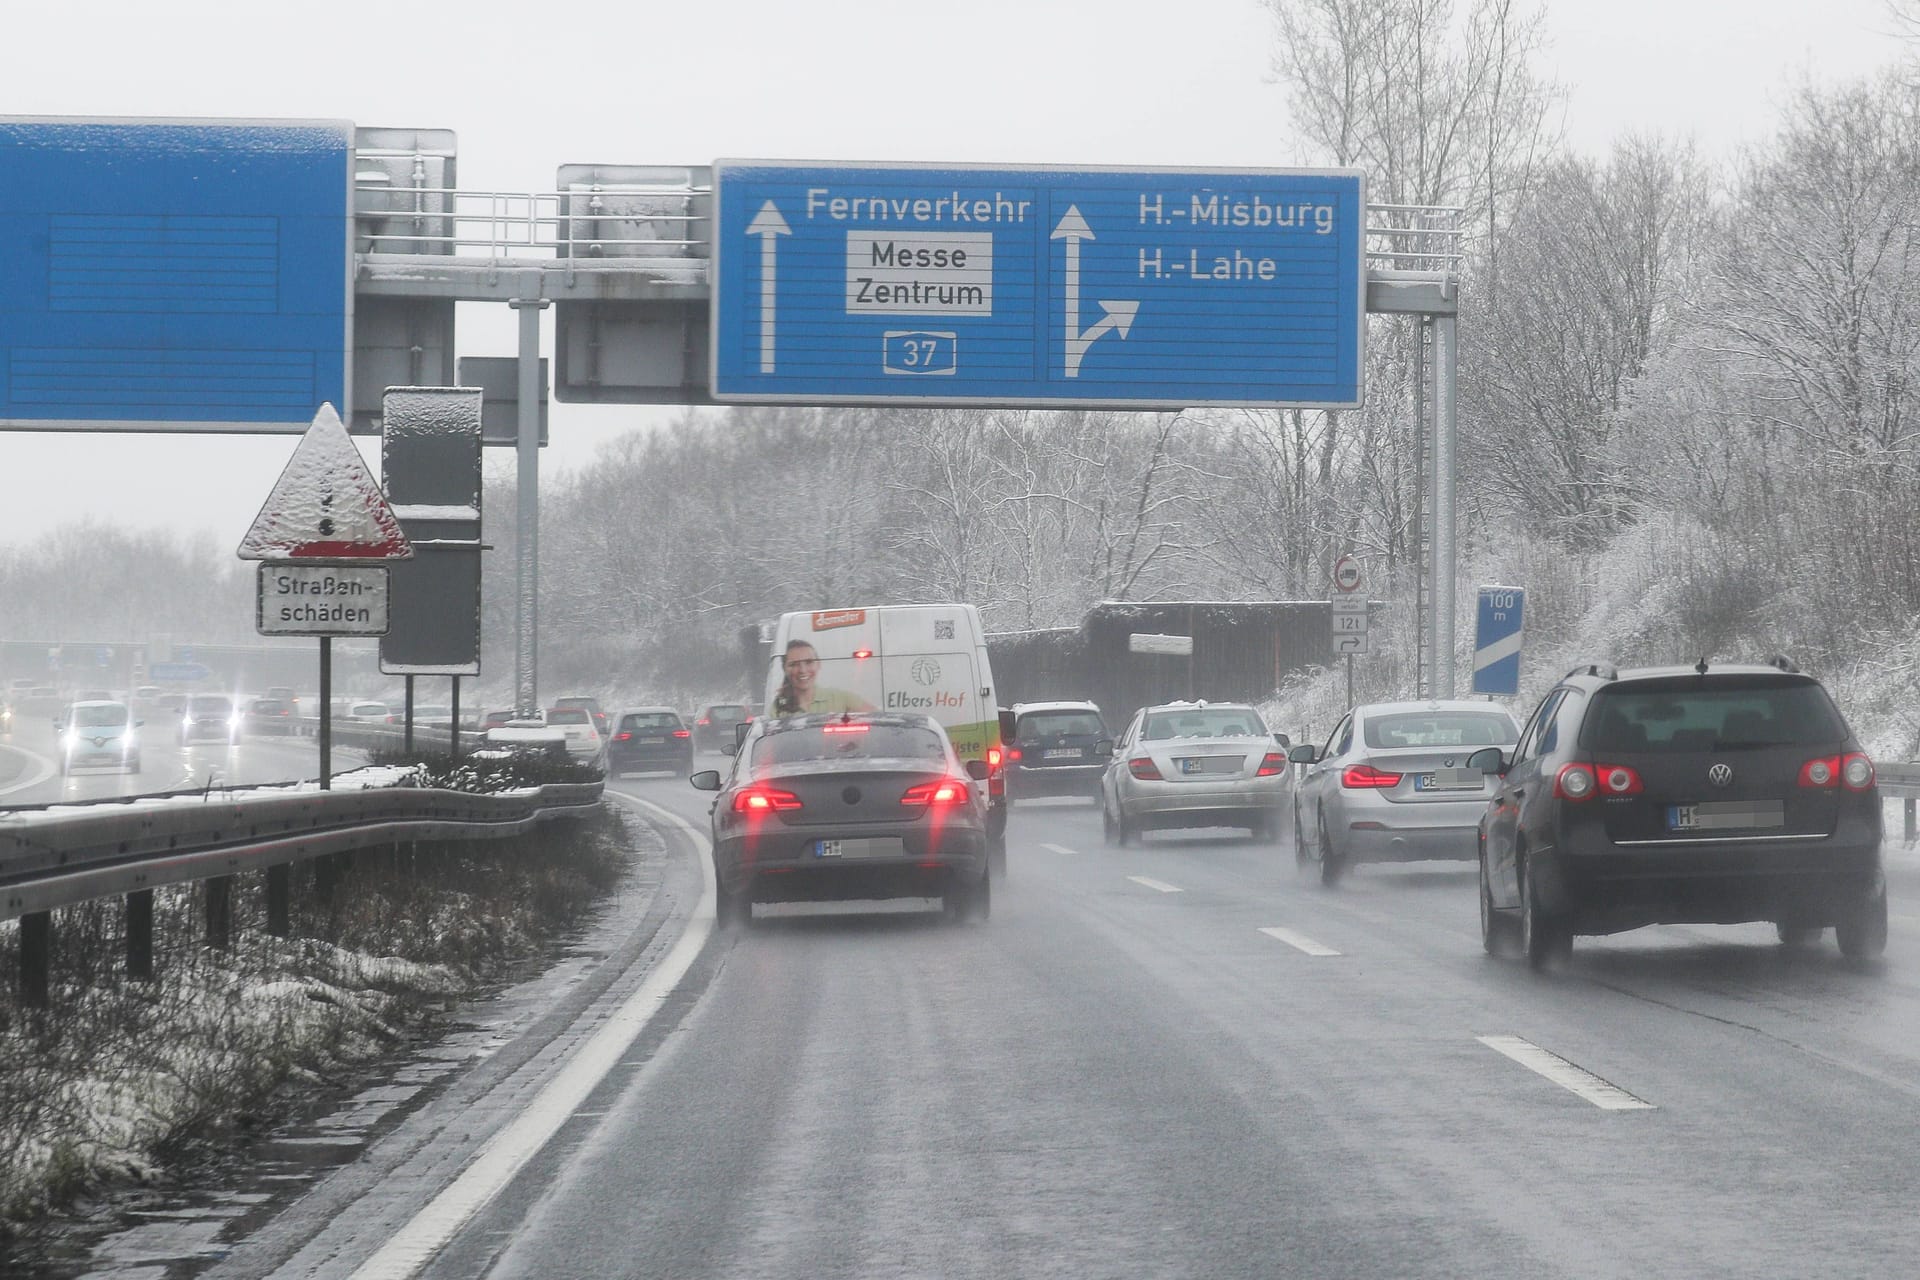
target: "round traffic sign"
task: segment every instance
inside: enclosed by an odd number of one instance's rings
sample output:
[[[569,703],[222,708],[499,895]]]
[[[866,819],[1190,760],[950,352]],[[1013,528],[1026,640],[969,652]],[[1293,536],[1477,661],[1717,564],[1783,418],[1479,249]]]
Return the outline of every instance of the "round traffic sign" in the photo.
[[[1361,581],[1361,571],[1359,563],[1352,555],[1342,555],[1335,564],[1331,574],[1333,585],[1342,592],[1351,592],[1359,588]]]

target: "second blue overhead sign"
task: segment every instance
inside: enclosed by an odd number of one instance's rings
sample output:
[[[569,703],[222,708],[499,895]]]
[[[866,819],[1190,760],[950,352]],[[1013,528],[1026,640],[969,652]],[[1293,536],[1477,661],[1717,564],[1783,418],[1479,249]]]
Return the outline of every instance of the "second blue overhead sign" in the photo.
[[[715,400],[808,403],[992,403],[1161,408],[1208,404],[1350,407],[1360,404],[1364,289],[1364,180],[1357,170],[1163,171],[721,161],[714,168],[716,211],[712,390]]]

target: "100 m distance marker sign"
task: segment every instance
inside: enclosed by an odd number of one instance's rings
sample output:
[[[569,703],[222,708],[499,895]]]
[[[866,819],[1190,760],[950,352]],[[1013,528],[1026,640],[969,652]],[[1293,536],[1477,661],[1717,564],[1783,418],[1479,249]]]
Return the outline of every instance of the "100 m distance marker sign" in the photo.
[[[1359,170],[1160,170],[720,161],[713,166],[716,208],[711,385],[715,400],[797,403],[1020,404],[1132,408],[1232,405],[1355,407],[1360,403],[1365,300],[1365,186]]]

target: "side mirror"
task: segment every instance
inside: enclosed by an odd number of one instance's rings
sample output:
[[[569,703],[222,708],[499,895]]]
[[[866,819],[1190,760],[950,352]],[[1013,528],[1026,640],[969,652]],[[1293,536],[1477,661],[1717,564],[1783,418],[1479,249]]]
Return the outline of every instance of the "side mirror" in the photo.
[[[729,750],[723,742],[722,748],[726,755],[735,755],[751,729],[752,721],[735,722],[732,746]]]
[[[1112,739],[1104,738],[1095,743],[1094,750],[1097,755],[1111,758],[1115,751],[1115,743]]]
[[[1288,759],[1291,763],[1306,764],[1315,763],[1318,758],[1317,749],[1311,744],[1302,744],[1295,746],[1291,746],[1288,750]]]
[[[1003,743],[1011,743],[1015,738],[1016,718],[1013,710],[1002,708],[997,711],[997,716],[1001,739]]]
[[[689,783],[696,789],[704,791],[718,791],[721,787],[721,781],[719,771],[710,769],[696,772],[689,776]]]
[[[965,771],[970,778],[977,781],[984,781],[990,776],[990,768],[984,760],[976,759],[971,759],[965,762]]]
[[[1276,731],[1273,735],[1276,742],[1282,747],[1291,748],[1291,741],[1289,735],[1283,732]]]
[[[1468,768],[1477,769],[1484,774],[1503,776],[1507,773],[1510,763],[1503,751],[1497,747],[1487,747],[1475,751],[1469,756],[1466,762]]]
[[[64,722],[58,718],[52,719],[52,726],[56,732],[64,730]]]
[[[133,721],[134,726],[136,729],[144,726],[144,719]]]

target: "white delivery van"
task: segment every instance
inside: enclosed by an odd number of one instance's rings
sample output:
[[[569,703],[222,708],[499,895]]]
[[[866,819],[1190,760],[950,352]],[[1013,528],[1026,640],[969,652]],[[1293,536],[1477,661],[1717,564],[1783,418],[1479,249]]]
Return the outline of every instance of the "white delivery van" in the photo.
[[[997,695],[977,608],[962,603],[856,607],[782,614],[775,627],[762,704],[765,715],[774,716],[785,677],[783,658],[793,644],[810,645],[819,660],[815,704],[840,709],[848,706],[926,714],[941,723],[962,760],[985,760],[990,774],[985,784],[996,870],[1003,865],[1006,820],[1004,760]]]

